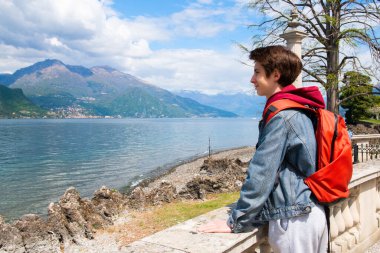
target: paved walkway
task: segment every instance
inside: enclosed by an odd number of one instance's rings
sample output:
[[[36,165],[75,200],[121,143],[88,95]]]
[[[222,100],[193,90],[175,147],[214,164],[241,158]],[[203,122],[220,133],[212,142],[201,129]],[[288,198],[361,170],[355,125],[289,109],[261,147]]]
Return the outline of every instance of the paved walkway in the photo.
[[[379,253],[380,251],[380,242],[379,242],[375,244],[368,249],[365,253]]]

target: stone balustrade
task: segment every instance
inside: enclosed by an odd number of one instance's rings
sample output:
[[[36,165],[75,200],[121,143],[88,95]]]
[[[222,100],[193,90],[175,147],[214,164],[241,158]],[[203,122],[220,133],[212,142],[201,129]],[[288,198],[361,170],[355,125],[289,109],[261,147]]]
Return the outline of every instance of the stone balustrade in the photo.
[[[331,246],[331,252],[363,252],[373,244],[380,240],[380,197],[379,193],[380,187],[380,160],[373,160],[365,163],[361,163],[354,165],[354,173],[350,185],[350,197],[330,207],[330,224]]]
[[[354,165],[354,170],[353,177],[350,184],[350,194],[349,198],[330,206],[330,233],[331,237],[330,252],[339,253],[347,252],[351,253],[358,252],[363,252],[376,242],[380,240],[380,159]],[[142,239],[127,246],[122,248],[122,252],[156,253],[167,252],[177,253],[189,252],[216,253],[239,252],[248,253],[252,252],[268,253],[272,252],[267,240],[267,227],[265,226],[247,233],[235,234],[207,234],[197,233],[196,228],[200,225],[205,223],[213,219],[222,219],[226,220],[231,206],[215,210]]]
[[[354,135],[351,140],[353,145],[356,144],[369,144],[370,142],[373,143],[379,143],[380,141],[380,134],[362,134],[360,135]]]
[[[351,142],[352,140],[353,153],[352,151],[353,159],[354,163],[364,162],[370,160],[380,158],[380,134],[371,134],[369,135],[355,135],[353,136]]]

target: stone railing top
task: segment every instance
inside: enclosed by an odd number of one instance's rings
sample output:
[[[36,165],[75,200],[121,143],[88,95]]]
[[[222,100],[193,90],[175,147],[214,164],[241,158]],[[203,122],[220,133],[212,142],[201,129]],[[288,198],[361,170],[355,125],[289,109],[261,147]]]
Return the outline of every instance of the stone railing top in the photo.
[[[198,226],[214,219],[227,219],[229,211],[231,207],[223,207],[174,226],[137,241],[124,247],[121,252],[157,253],[165,252],[176,253],[184,252],[191,253],[199,253],[197,252],[208,253],[235,252],[242,252],[257,243],[264,240],[265,236],[263,234],[261,229],[256,229],[251,232],[235,234],[231,233],[219,233],[207,234],[199,233],[195,230]]]
[[[349,188],[352,188],[362,183],[377,177],[380,177],[380,160],[378,159],[376,160],[370,160],[364,163],[359,163],[354,165],[353,175],[350,183]]]
[[[358,135],[354,135],[352,136],[352,140],[356,140],[369,139],[378,139],[380,138],[380,134],[360,134]]]
[[[197,233],[196,228],[201,224],[214,219],[227,219],[231,206],[221,208],[210,212],[164,230],[135,242],[123,248],[121,252],[157,253],[165,252],[176,253],[186,252],[189,253],[197,252],[208,253],[242,252],[254,245],[258,245],[266,240],[266,232],[262,229],[256,229],[249,233],[231,234],[207,234]],[[364,163],[355,164],[353,175],[350,185],[350,189],[367,181],[380,176],[380,160],[374,160]]]

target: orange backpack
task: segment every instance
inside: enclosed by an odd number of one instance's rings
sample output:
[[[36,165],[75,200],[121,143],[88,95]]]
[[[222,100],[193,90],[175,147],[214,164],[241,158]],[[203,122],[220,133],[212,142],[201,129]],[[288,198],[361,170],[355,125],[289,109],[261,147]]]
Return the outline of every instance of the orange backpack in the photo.
[[[297,108],[312,112],[317,118],[317,127],[315,132],[317,145],[317,171],[304,180],[305,184],[309,187],[320,203],[332,203],[343,198],[347,198],[349,194],[348,185],[351,179],[353,168],[351,147],[351,143],[345,123],[342,117],[324,109],[314,109],[310,108],[288,99],[280,99],[267,106],[264,111],[264,125],[276,114],[282,110],[293,108]]]

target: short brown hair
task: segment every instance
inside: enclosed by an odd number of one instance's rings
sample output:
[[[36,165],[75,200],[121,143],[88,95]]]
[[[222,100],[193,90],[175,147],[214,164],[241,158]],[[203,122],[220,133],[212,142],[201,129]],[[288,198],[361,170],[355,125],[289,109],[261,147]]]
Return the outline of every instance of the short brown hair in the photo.
[[[275,46],[270,46],[257,48],[251,51],[249,58],[254,61],[260,63],[263,67],[265,71],[267,77],[269,77],[273,72],[276,68],[280,72],[281,76],[278,82],[283,87],[287,86],[293,83],[296,79],[300,73],[302,69],[302,63],[299,57],[294,53],[288,49],[282,46],[278,45],[273,45]]]

